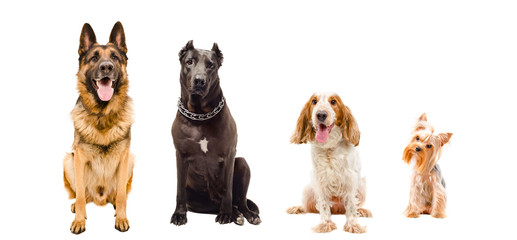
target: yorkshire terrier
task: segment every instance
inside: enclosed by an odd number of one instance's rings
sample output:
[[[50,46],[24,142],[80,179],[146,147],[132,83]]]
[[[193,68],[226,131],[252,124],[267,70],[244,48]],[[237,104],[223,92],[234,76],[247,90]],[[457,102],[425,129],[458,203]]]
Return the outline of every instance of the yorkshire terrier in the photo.
[[[404,149],[403,156],[404,162],[414,166],[410,191],[410,197],[408,206],[405,211],[405,215],[410,218],[418,218],[420,214],[429,214],[433,217],[438,218],[446,218],[446,199],[445,182],[442,176],[440,168],[437,162],[439,160],[443,146],[451,139],[453,133],[443,133],[435,134],[434,129],[427,121],[427,117],[425,113],[419,117],[411,136],[412,138],[408,146]]]

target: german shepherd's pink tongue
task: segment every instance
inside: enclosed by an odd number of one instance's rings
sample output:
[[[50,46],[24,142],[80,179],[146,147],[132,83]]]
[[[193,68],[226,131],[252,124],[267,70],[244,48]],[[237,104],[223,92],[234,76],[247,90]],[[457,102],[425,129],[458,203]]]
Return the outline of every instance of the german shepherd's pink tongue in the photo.
[[[100,79],[102,80],[97,81],[97,87],[98,85],[97,93],[99,97],[102,101],[108,101],[112,98],[114,91],[114,90],[112,87],[112,83],[111,79],[107,78]]]
[[[325,125],[324,124],[320,124],[317,129],[315,138],[318,142],[323,143],[327,141],[329,134],[329,133],[331,129]]]

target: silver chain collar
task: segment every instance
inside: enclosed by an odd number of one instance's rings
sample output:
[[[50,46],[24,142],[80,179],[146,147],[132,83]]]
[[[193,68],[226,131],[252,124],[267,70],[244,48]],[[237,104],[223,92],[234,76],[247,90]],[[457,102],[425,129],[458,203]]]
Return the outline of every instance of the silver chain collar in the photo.
[[[200,121],[204,121],[212,118],[218,114],[223,108],[225,104],[225,99],[223,96],[217,107],[212,111],[208,113],[204,114],[199,114],[190,112],[187,108],[184,107],[181,101],[181,98],[179,98],[178,103],[178,109],[182,115],[192,120]]]

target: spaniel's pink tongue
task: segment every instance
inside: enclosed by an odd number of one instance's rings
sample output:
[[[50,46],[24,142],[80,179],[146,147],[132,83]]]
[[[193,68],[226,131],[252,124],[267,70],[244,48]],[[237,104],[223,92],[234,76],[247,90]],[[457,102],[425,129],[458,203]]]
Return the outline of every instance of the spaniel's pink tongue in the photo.
[[[316,135],[315,137],[318,142],[323,143],[327,141],[329,134],[329,132],[326,125],[320,124],[320,125],[316,133]]]
[[[112,81],[108,79],[103,79],[99,81],[97,81],[97,85],[98,87],[97,91],[99,98],[103,101],[108,101],[112,98],[114,91],[115,90],[111,87],[112,85]]]

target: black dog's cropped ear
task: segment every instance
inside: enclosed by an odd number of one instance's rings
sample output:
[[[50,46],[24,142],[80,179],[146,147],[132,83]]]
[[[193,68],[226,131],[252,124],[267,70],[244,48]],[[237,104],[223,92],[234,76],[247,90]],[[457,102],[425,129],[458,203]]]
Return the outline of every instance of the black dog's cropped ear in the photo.
[[[223,55],[218,46],[217,43],[214,43],[212,49],[211,49],[216,55],[219,62],[219,66],[222,66],[223,59]]]
[[[125,39],[125,35],[123,27],[121,23],[117,21],[112,30],[109,38],[109,42],[112,43],[117,46],[118,49],[125,53],[127,53],[127,48]]]
[[[179,56],[180,62],[181,60],[187,52],[187,51],[192,50],[194,49],[193,40],[189,40],[191,41],[188,41],[186,45],[182,48],[178,54]]]
[[[94,32],[91,26],[87,23],[86,22],[83,26],[80,37],[80,44],[78,52],[80,56],[81,55],[88,51],[95,42],[96,44],[96,37]]]

